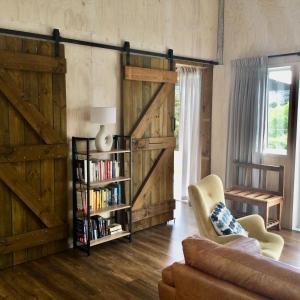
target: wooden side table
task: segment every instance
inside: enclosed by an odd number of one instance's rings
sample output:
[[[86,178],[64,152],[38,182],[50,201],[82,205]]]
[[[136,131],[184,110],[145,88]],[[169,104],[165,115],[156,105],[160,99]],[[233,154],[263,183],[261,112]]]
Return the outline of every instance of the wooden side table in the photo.
[[[265,223],[266,228],[268,229],[276,226],[279,231],[281,228],[281,223],[282,209],[284,200],[283,193],[284,166],[263,165],[244,163],[239,162],[235,161],[234,164],[237,169],[237,175],[240,168],[244,168],[246,173],[250,174],[251,177],[253,173],[253,169],[258,169],[261,174],[262,178],[262,189],[259,189],[247,186],[241,186],[237,185],[225,190],[225,199],[230,200],[234,203],[244,203],[253,205],[257,205],[258,207],[262,207],[264,213],[263,216]],[[278,172],[279,177],[278,191],[267,191],[266,184],[267,172]],[[276,210],[277,214],[275,219],[271,219],[269,216],[270,208],[276,206]]]

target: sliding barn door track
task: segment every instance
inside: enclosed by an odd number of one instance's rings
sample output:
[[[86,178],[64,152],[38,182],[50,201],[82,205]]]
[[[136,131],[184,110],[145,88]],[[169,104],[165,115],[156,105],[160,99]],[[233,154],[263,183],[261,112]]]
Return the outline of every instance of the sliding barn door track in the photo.
[[[125,42],[123,48],[122,46],[118,46],[100,43],[69,38],[61,37],[59,29],[53,29],[52,35],[47,35],[29,32],[0,28],[0,33],[5,34],[16,36],[38,39],[46,40],[55,42],[58,46],[59,43],[66,43],[79,45],[100,48],[105,49],[122,52],[130,52],[130,54],[136,54],[157,57],[168,58],[169,54],[174,52],[169,48],[167,53],[148,51],[130,48],[130,43],[127,41]],[[213,65],[219,65],[218,61],[190,57],[173,55],[173,59],[182,61]]]

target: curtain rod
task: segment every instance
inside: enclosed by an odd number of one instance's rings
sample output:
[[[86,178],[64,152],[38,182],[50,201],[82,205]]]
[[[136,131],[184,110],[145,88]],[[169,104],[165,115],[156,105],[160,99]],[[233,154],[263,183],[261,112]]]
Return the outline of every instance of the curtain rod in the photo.
[[[47,35],[23,31],[0,28],[0,33],[5,34],[24,37],[39,39],[51,41],[58,43],[66,43],[79,45],[100,48],[107,49],[121,52],[125,52],[125,47],[117,46],[106,44],[87,41],[69,38],[65,38],[61,36],[58,29],[53,29],[53,35]],[[199,63],[214,65],[218,65],[218,62],[214,60],[210,60],[190,57],[183,56],[173,55],[173,59],[176,60],[188,61],[192,62]],[[128,49],[132,54],[139,54],[144,55],[164,58],[168,58],[166,53],[157,52],[142,50],[132,48]]]
[[[268,58],[282,57],[285,56],[291,56],[295,55],[300,56],[300,52],[291,52],[289,53],[284,53],[280,54],[268,55]]]

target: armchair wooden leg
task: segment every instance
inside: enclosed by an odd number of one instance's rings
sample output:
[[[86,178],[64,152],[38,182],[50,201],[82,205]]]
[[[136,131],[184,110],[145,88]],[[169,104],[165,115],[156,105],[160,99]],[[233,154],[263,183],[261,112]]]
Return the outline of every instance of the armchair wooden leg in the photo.
[[[279,223],[277,227],[279,231],[280,229],[281,231],[281,225],[282,209],[282,203],[279,203],[277,206],[277,215]]]
[[[267,228],[268,223],[269,219],[269,208],[267,204],[264,205],[264,211],[263,209],[264,215],[265,227]]]

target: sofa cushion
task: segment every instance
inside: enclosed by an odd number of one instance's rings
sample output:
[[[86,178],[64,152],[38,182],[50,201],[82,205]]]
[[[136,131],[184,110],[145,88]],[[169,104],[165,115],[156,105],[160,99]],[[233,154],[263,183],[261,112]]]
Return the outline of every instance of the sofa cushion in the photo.
[[[248,234],[245,230],[236,220],[231,213],[229,209],[228,210],[223,202],[219,202],[215,207],[211,213],[210,218],[213,225],[218,235],[226,235],[237,234],[241,235],[248,236]]]
[[[273,299],[280,299],[299,300],[300,290],[300,270],[291,266],[285,264],[259,255],[253,255],[246,253],[241,250],[230,248],[205,239],[200,237],[196,238],[194,237],[183,240],[183,250],[186,264],[208,274],[220,279],[225,280],[248,290]]]

